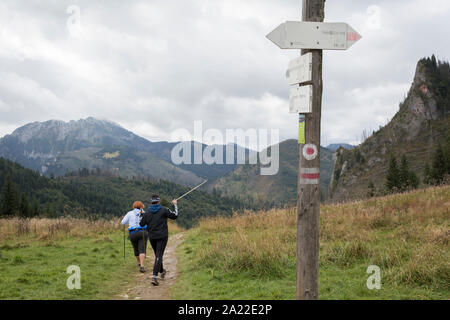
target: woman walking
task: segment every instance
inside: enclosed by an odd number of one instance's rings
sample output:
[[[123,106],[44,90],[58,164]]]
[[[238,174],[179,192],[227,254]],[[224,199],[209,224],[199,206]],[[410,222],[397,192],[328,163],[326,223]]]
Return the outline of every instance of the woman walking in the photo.
[[[127,213],[122,220],[122,225],[129,225],[128,232],[129,230],[129,239],[131,242],[134,250],[134,254],[137,260],[138,265],[141,273],[145,273],[144,262],[145,264],[147,242],[148,238],[147,226],[145,224],[141,226],[140,223],[142,216],[144,212],[144,205],[141,201],[137,201],[133,203],[133,210]]]
[[[173,200],[172,202],[174,206],[174,211],[160,205],[160,197],[157,195],[152,195],[152,204],[149,208],[149,212],[145,213],[140,222],[140,227],[146,226],[148,227],[150,240],[155,256],[155,261],[153,271],[152,285],[158,286],[159,284],[157,278],[159,272],[161,274],[161,278],[165,278],[166,271],[163,267],[163,256],[168,240],[168,230],[167,219],[177,219],[178,213],[177,201]]]

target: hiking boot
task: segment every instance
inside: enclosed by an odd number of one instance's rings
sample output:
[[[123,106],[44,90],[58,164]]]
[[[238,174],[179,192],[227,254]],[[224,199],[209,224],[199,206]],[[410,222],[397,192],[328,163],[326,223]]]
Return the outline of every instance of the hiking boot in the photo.
[[[146,271],[144,267],[142,266],[140,266],[140,270],[138,270],[142,273],[145,273]]]
[[[156,276],[153,276],[151,283],[155,286],[158,286],[159,284]]]
[[[162,279],[164,279],[166,274],[166,270],[164,268],[163,272],[160,273],[161,280]]]

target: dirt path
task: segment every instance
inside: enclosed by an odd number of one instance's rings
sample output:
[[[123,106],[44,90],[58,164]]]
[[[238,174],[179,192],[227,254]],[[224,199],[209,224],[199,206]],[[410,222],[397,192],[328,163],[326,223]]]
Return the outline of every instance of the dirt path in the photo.
[[[169,292],[170,288],[175,282],[178,275],[177,264],[177,258],[175,252],[176,248],[183,242],[185,234],[183,232],[170,237],[164,256],[164,267],[167,271],[165,279],[158,278],[159,286],[154,286],[151,284],[153,263],[154,263],[154,255],[151,246],[148,246],[147,253],[148,255],[145,262],[147,272],[143,274],[138,272],[138,268],[136,266],[136,278],[134,283],[130,283],[130,287],[125,292],[120,294],[117,298],[121,300],[170,300]]]

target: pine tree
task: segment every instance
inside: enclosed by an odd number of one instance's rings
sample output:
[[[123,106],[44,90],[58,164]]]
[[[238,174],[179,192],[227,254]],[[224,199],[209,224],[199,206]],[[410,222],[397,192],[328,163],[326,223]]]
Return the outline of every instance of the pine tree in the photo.
[[[448,165],[446,161],[443,149],[441,145],[439,145],[432,157],[431,177],[432,183],[437,184],[435,185],[440,184],[443,182],[445,174],[446,174]]]
[[[402,190],[406,190],[409,186],[409,165],[405,155],[404,153],[402,156],[399,172],[399,188]]]
[[[52,216],[52,211],[49,203],[47,203],[45,209],[45,213],[46,217],[51,218]]]
[[[368,197],[374,197],[375,195],[375,186],[373,182],[371,181],[370,180],[368,187],[369,191],[368,189]]]
[[[438,68],[438,66],[436,58],[434,54],[433,54],[431,59],[432,67],[433,71],[436,72]]]
[[[399,175],[400,175],[395,156],[391,156],[388,172],[387,173],[385,185],[387,190],[390,192],[394,192],[399,189],[400,189],[400,182]]]
[[[409,182],[409,186],[413,188],[413,189],[417,189],[420,183],[420,180],[416,173],[413,171],[409,171],[408,178]]]
[[[39,216],[40,212],[39,207],[39,203],[37,199],[35,199],[37,198],[33,199],[31,209],[31,216],[34,217]]]
[[[399,186],[402,191],[412,188],[415,189],[418,187],[419,183],[419,179],[415,172],[411,170],[410,171],[409,164],[405,155],[403,154],[399,171]]]
[[[2,214],[5,215],[13,215],[17,214],[18,209],[18,194],[16,186],[13,183],[9,174],[6,178],[6,179],[2,194],[3,201]]]
[[[432,185],[433,184],[433,180],[431,176],[431,167],[429,163],[426,163],[424,170],[424,183],[428,185]]]
[[[22,217],[30,217],[30,209],[28,200],[24,192],[23,194],[22,192],[21,197],[19,209],[19,215]]]

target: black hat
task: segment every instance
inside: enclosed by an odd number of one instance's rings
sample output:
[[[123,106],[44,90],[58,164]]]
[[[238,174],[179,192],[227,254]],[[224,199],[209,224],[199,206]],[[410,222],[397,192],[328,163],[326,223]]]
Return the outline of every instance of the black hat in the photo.
[[[160,202],[160,198],[159,195],[153,194],[151,200],[152,204],[154,204]]]

